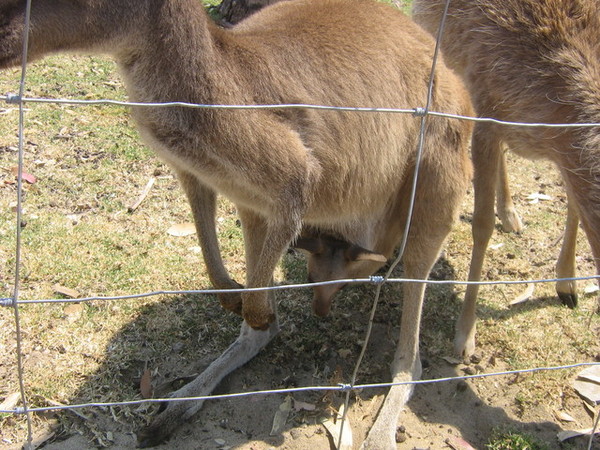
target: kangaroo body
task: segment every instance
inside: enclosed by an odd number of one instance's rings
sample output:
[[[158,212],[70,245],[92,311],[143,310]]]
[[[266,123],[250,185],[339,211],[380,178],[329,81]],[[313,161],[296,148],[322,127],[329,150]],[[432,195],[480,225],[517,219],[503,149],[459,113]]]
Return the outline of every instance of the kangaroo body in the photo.
[[[592,0],[578,0],[571,2],[555,0],[454,0],[450,4],[442,45],[446,62],[462,76],[471,95],[477,114],[506,121],[536,123],[600,123],[600,4]],[[600,273],[600,133],[598,128],[580,128],[508,127],[490,123],[477,123],[474,132],[472,153],[474,166],[475,206],[473,221],[474,245],[469,280],[480,280],[485,250],[493,230],[495,190],[499,174],[504,177],[504,145],[517,154],[531,159],[544,158],[554,162],[562,175],[569,200],[569,206],[565,238],[557,266],[558,278],[575,277],[575,241],[579,219],[587,235],[597,267]],[[464,305],[457,327],[456,350],[467,355],[473,352],[475,345],[475,304],[479,286],[472,285],[467,288]],[[432,33],[436,32],[445,4],[443,0],[416,0],[413,4],[413,14],[416,20]],[[576,304],[575,282],[566,281],[557,283],[557,290],[564,303],[572,307]],[[501,204],[508,194],[500,192]]]

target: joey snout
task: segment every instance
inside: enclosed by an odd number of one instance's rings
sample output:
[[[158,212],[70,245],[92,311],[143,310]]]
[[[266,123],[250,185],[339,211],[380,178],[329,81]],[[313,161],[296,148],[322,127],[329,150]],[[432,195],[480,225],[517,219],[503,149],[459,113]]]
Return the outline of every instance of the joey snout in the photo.
[[[325,317],[329,314],[333,300],[338,291],[342,289],[346,284],[340,283],[338,284],[331,284],[320,286],[316,286],[313,288],[314,294],[312,306],[314,314],[320,317]]]

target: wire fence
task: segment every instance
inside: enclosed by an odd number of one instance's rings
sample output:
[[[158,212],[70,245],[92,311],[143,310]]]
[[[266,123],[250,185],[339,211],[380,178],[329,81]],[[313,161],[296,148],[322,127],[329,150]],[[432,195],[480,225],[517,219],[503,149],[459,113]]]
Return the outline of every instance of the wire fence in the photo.
[[[599,276],[589,276],[569,278],[552,278],[521,280],[502,280],[473,282],[457,280],[420,280],[389,277],[393,269],[400,261],[410,225],[410,213],[398,256],[385,276],[374,276],[358,279],[347,279],[316,283],[290,284],[248,289],[165,290],[111,297],[103,296],[69,299],[20,299],[21,269],[21,226],[23,206],[24,125],[25,103],[43,103],[84,106],[167,107],[180,107],[202,109],[298,109],[329,110],[362,113],[395,114],[409,114],[422,119],[417,162],[423,149],[425,122],[428,117],[442,117],[451,119],[493,123],[504,126],[561,128],[578,127],[600,127],[600,123],[527,123],[502,121],[493,118],[462,116],[429,110],[433,78],[439,45],[439,38],[443,33],[444,20],[450,0],[446,1],[446,10],[440,26],[433,63],[426,106],[406,109],[391,108],[351,107],[329,105],[293,104],[220,105],[179,102],[155,103],[144,103],[113,100],[109,99],[91,100],[64,98],[60,99],[28,97],[24,96],[27,70],[28,34],[30,23],[31,0],[27,0],[25,19],[21,75],[18,94],[8,94],[4,99],[6,103],[18,105],[19,112],[16,239],[15,260],[15,276],[13,296],[9,298],[0,298],[0,306],[13,308],[16,343],[16,362],[22,406],[9,409],[0,409],[0,414],[25,415],[28,435],[25,447],[32,446],[33,432],[31,414],[60,410],[70,410],[116,406],[129,406],[152,403],[175,402],[202,400],[213,400],[261,395],[287,394],[310,391],[333,391],[346,392],[346,412],[351,390],[388,387],[399,385],[417,385],[530,373],[571,369],[598,365],[598,362],[584,362],[547,367],[536,367],[517,370],[395,383],[356,384],[356,375],[370,337],[370,330],[381,287],[384,283],[411,283],[465,285],[473,284],[486,285],[502,285],[552,283],[564,281],[598,280]],[[21,308],[34,304],[127,300],[134,300],[153,296],[198,294],[207,295],[253,291],[269,291],[305,288],[341,283],[346,284],[372,284],[377,286],[369,325],[351,382],[328,386],[309,386],[293,388],[241,392],[229,394],[179,398],[159,398],[127,401],[87,403],[45,407],[29,407],[23,371],[22,336],[20,313]],[[412,193],[413,203],[418,176],[419,162],[417,164]],[[588,443],[591,448],[597,420]]]

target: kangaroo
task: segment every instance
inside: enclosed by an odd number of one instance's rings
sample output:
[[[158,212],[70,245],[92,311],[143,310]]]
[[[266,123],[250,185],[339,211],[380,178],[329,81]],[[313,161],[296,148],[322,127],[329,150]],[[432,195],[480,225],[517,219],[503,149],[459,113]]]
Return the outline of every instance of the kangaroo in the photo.
[[[442,46],[446,62],[464,78],[478,115],[516,122],[551,123],[600,123],[600,4],[591,0],[562,1],[556,0],[452,0],[450,4]],[[575,272],[574,262],[575,242],[579,219],[590,243],[596,266],[600,272],[600,136],[597,128],[533,128],[509,127],[488,123],[476,123],[472,149],[474,169],[475,206],[473,220],[473,248],[469,280],[480,280],[485,251],[493,230],[494,216],[494,188],[500,174],[505,171],[502,144],[506,144],[512,151],[524,157],[549,159],[556,164],[564,180],[569,202],[565,238],[557,266],[557,277],[573,277]],[[475,305],[479,286],[468,286],[462,311],[457,325],[455,347],[458,352],[469,356],[475,348]],[[445,4],[444,0],[414,0],[413,14],[416,21],[433,34],[438,26]],[[557,284],[557,291],[565,303],[573,307],[576,302],[575,283],[567,281]]]
[[[205,104],[269,104],[292,103],[380,107],[415,107],[426,103],[434,43],[431,37],[403,14],[386,5],[368,0],[303,0],[277,3],[258,12],[235,27],[225,29],[213,24],[198,0],[37,0],[32,2],[28,61],[56,52],[72,51],[110,54],[120,67],[129,98],[136,102],[189,102]],[[298,109],[223,110],[135,106],[131,111],[144,141],[175,170],[190,203],[211,282],[218,288],[238,288],[222,265],[215,229],[215,199],[218,192],[234,202],[242,222],[247,268],[246,285],[251,288],[269,286],[277,260],[305,227],[374,249],[382,227],[403,228],[416,160],[416,150],[421,118],[408,115]],[[425,280],[454,221],[471,175],[468,148],[472,127],[466,122],[429,117],[413,220],[403,261],[407,277]],[[193,381],[173,393],[174,398],[208,395],[222,378],[254,357],[279,331],[274,296],[258,290],[221,297],[222,304],[244,316],[240,334],[230,347]],[[425,285],[412,283],[405,285],[400,337],[392,368],[392,379],[399,382],[420,377],[419,325]],[[0,5],[0,68],[20,64],[26,0],[14,0]],[[405,385],[392,387],[363,447],[367,448],[393,448],[397,418],[411,391]],[[472,113],[469,97],[458,78],[441,63],[435,70],[431,108],[464,116]],[[151,446],[166,440],[180,424],[201,409],[202,401],[168,403],[148,427],[139,433],[139,446]]]

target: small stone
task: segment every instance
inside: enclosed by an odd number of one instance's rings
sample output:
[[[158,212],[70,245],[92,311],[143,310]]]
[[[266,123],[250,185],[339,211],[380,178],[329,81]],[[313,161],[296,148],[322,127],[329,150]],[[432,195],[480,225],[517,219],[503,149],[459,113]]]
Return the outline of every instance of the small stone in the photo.
[[[172,353],[179,353],[184,349],[185,345],[183,342],[176,342],[176,343],[172,345]]]
[[[475,355],[471,355],[470,359],[471,363],[476,364],[480,363],[482,358],[478,355],[474,354]]]
[[[475,375],[477,372],[475,368],[470,366],[469,366],[462,369],[465,374],[468,375]]]
[[[468,383],[464,380],[460,380],[457,384],[456,389],[458,392],[464,392],[466,391],[468,387]]]
[[[406,441],[407,439],[406,430],[404,426],[401,426],[397,428],[395,437],[396,443],[402,443]]]

